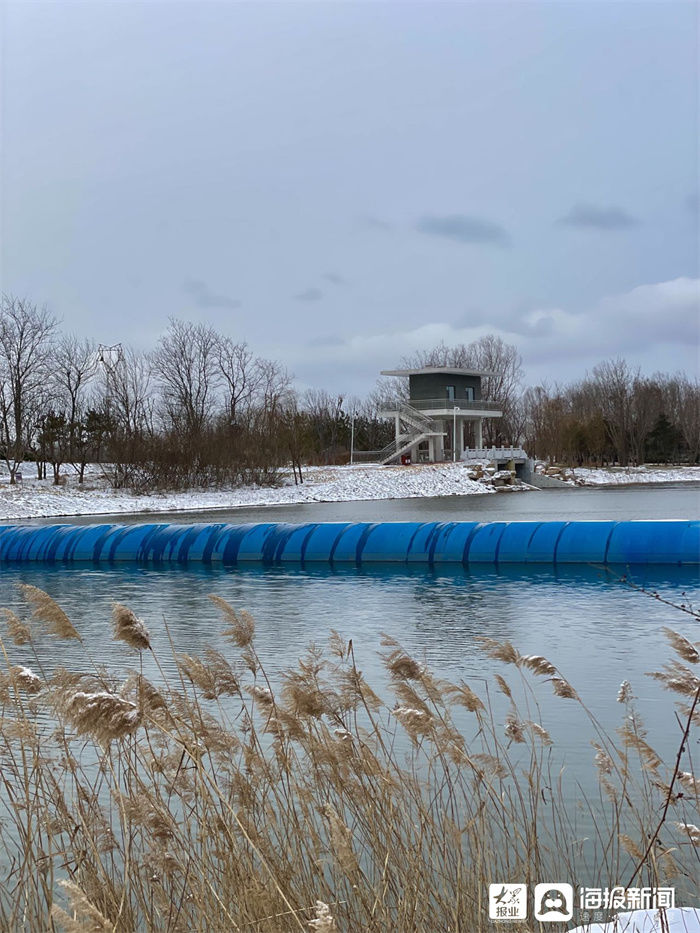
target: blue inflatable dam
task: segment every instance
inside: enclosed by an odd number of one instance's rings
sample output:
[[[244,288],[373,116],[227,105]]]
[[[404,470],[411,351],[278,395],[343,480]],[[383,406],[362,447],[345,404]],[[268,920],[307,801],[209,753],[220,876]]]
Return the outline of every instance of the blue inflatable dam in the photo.
[[[289,563],[367,564],[374,563],[425,564],[591,564],[636,564],[697,565],[700,561],[700,521],[672,520],[664,521],[477,522],[289,523],[238,524],[206,523],[185,525],[168,523],[121,525],[114,524],[25,526],[19,525],[0,526],[0,562],[153,562],[246,564],[252,562],[270,565]]]

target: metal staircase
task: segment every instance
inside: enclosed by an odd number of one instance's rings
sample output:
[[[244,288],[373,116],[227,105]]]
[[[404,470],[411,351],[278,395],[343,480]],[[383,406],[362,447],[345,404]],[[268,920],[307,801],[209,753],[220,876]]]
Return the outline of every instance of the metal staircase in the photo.
[[[398,411],[399,417],[404,426],[408,430],[380,451],[371,452],[383,466],[397,459],[417,444],[432,437],[444,437],[445,432],[438,429],[438,425],[431,419],[407,403],[401,402],[397,409],[391,412],[391,417]]]

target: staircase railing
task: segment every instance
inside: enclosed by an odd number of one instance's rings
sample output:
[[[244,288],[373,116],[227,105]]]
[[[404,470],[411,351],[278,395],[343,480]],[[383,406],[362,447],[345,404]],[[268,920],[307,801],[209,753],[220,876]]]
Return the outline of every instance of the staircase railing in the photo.
[[[404,422],[412,427],[420,429],[421,433],[428,432],[428,433],[437,432],[437,425],[433,419],[418,410],[408,403],[401,402],[398,409],[399,416]]]
[[[354,451],[354,457],[355,461],[370,461],[384,464],[395,458],[405,449],[409,448],[424,438],[431,435],[443,436],[444,432],[439,429],[435,421],[405,402],[400,402],[396,410],[401,420],[408,429],[408,433],[400,435],[381,450],[375,451]]]

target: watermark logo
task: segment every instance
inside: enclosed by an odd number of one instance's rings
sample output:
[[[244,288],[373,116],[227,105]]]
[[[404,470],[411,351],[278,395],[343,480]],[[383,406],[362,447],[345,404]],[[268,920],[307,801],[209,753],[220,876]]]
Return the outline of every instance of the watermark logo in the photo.
[[[542,922],[561,922],[570,920],[573,916],[574,900],[574,894],[572,885],[567,883],[548,883],[535,884],[534,895],[534,918]]]
[[[489,919],[498,920],[506,921],[526,919],[527,915],[527,886],[523,884],[489,884]]]
[[[578,913],[578,922],[603,922],[608,920],[611,913],[650,909],[662,911],[675,908],[675,890],[671,887],[632,887],[614,886],[594,888],[579,886],[575,900],[574,887],[570,883],[547,882],[534,885],[533,902],[533,918],[542,923],[562,923],[572,919],[575,909]],[[512,921],[528,919],[528,888],[527,884],[499,883],[489,885],[489,919],[496,921]]]
[[[584,910],[596,910],[629,911],[639,909],[669,909],[675,907],[675,889],[671,887],[635,887],[625,888],[621,886],[598,888],[580,887],[579,892],[579,907]]]

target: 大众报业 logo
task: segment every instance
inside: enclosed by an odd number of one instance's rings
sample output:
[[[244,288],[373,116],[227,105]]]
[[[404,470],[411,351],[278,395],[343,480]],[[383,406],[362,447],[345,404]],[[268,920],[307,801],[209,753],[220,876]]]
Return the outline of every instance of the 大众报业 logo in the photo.
[[[503,921],[526,919],[527,915],[527,888],[526,884],[509,883],[489,884],[489,918],[493,920],[505,920]]]

